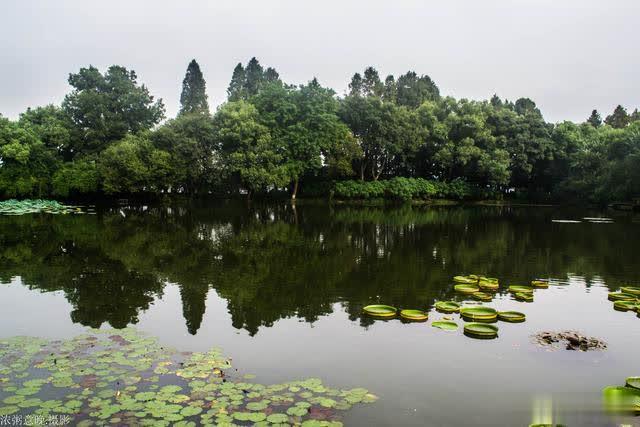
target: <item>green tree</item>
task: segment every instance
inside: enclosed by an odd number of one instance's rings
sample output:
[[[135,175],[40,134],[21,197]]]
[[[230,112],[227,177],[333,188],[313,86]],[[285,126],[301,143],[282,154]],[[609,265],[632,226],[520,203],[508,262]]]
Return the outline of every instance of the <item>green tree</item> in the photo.
[[[237,101],[245,98],[244,90],[245,80],[245,70],[242,63],[238,63],[234,69],[230,83],[227,92],[229,101]]]
[[[372,96],[381,97],[384,91],[384,86],[380,79],[379,75],[376,69],[372,67],[368,67],[364,72],[363,87],[363,92],[365,96]]]
[[[418,76],[414,71],[410,71],[399,77],[396,84],[397,90],[397,104],[411,108],[416,108],[421,105],[424,101],[430,100],[432,101],[440,98],[439,90],[436,84],[435,84],[428,75]]]
[[[62,107],[72,120],[75,130],[73,153],[96,153],[102,151],[112,142],[122,139],[130,132],[136,132],[149,129],[161,121],[164,116],[164,106],[161,99],[155,102],[145,85],[138,85],[136,73],[115,65],[108,68],[105,74],[101,74],[96,67],[81,68],[79,72],[69,76],[69,84],[73,87],[73,91],[65,97]]]
[[[352,96],[362,96],[363,94],[363,85],[364,85],[362,77],[359,73],[355,73],[352,77],[352,78],[349,84],[349,95]]]
[[[180,98],[181,107],[179,115],[195,113],[209,115],[209,109],[206,92],[206,83],[204,79],[198,63],[193,59],[189,64],[182,85],[182,92]]]
[[[258,110],[251,104],[245,101],[237,101],[224,104],[215,115],[213,126],[215,139],[218,143],[224,173],[233,178],[247,191],[247,197],[250,198],[255,192],[260,191],[273,187],[280,188],[288,183],[288,176],[282,164],[282,157],[277,146],[275,146],[267,127],[260,123]]]
[[[624,128],[629,124],[630,120],[629,116],[625,108],[620,105],[618,105],[612,114],[606,117],[605,122],[607,124],[614,128]]]
[[[589,117],[586,122],[593,126],[595,128],[599,128],[602,124],[602,120],[600,115],[597,110],[594,109]]]

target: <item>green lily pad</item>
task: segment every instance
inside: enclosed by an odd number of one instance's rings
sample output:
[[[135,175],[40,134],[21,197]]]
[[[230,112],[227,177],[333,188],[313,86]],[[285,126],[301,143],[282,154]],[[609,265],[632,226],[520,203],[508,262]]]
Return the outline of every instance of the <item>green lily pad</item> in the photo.
[[[640,390],[634,388],[628,387],[608,386],[603,391],[603,401],[605,408],[608,412],[624,414],[631,414],[640,411]]]
[[[478,283],[479,288],[482,290],[494,291],[499,289],[499,283],[496,281],[491,281],[483,280],[481,279]]]
[[[363,308],[363,312],[371,316],[388,318],[395,317],[397,313],[397,309],[394,307],[386,305],[369,305]]]
[[[514,323],[524,322],[526,319],[526,315],[523,313],[515,311],[501,311],[503,312],[498,312],[498,319],[504,321]]]
[[[285,414],[277,413],[269,415],[266,419],[267,421],[273,424],[280,423],[286,423],[289,421],[289,417]]]
[[[458,324],[452,321],[434,321],[433,323],[432,321],[432,326],[440,329],[452,331],[453,330],[457,330],[458,328]]]
[[[516,300],[528,302],[533,302],[534,300],[533,294],[529,293],[518,292],[514,294],[514,297]]]
[[[495,321],[497,318],[497,311],[491,307],[479,306],[468,306],[460,309],[460,313],[463,318],[467,320],[478,321]]]
[[[457,312],[460,310],[460,306],[461,305],[456,302],[452,301],[439,301],[435,303],[435,309],[438,311],[446,313],[452,313]]]
[[[636,377],[628,377],[626,380],[626,386],[629,387],[640,390],[640,377]]]
[[[487,293],[481,292],[476,292],[471,295],[474,299],[475,299],[486,302],[492,301],[493,297],[493,296]]]
[[[629,300],[619,300],[614,302],[613,306],[615,310],[620,311],[636,311],[637,309],[637,303],[634,299],[633,301]]]
[[[478,281],[477,277],[475,278],[468,277],[462,276],[455,276],[453,279],[454,282],[464,284],[476,284]]]
[[[471,322],[464,325],[464,334],[472,337],[483,338],[493,338],[497,337],[498,333],[498,329],[496,326],[484,323]]]
[[[620,301],[624,300],[635,301],[637,298],[637,296],[633,294],[620,292],[612,292],[608,294],[608,299],[611,301]]]
[[[625,287],[621,287],[621,292],[624,293],[635,295],[639,297],[640,297],[640,287],[626,286]]]
[[[549,285],[548,281],[538,279],[536,280],[531,281],[531,286],[535,288],[548,288],[549,286]]]
[[[478,286],[474,285],[465,284],[461,284],[459,285],[455,285],[454,288],[455,291],[461,293],[467,294],[471,294],[479,291],[480,290]]]
[[[425,321],[428,319],[428,315],[426,312],[419,310],[409,309],[405,309],[400,311],[400,315],[403,319],[411,321]]]
[[[513,285],[508,287],[509,292],[514,293],[533,293],[533,288],[529,286]]]

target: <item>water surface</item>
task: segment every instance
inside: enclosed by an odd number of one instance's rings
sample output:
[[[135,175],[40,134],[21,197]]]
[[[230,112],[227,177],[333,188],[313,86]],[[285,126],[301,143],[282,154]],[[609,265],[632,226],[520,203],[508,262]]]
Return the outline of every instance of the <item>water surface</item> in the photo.
[[[214,346],[222,347],[242,371],[254,373],[262,384],[316,376],[334,387],[365,387],[381,397],[378,402],[348,411],[346,425],[513,426],[551,420],[571,426],[619,425],[620,421],[601,412],[600,391],[607,385],[623,385],[625,377],[640,374],[640,319],[633,313],[615,312],[606,294],[625,285],[640,285],[640,219],[632,215],[575,209],[516,207],[417,207],[373,208],[319,205],[253,204],[226,202],[203,202],[168,206],[124,206],[100,208],[96,215],[27,215],[0,218],[0,338],[21,334],[62,339],[81,333],[86,326],[123,328],[131,324],[182,350],[206,350]],[[536,291],[534,303],[517,302],[503,289],[488,306],[526,312],[527,322],[520,324],[497,323],[501,331],[497,340],[473,340],[458,332],[446,332],[430,327],[430,322],[446,316],[432,310],[435,300],[466,300],[453,292],[452,276],[473,273],[498,277],[502,284],[525,284],[537,277],[553,278],[556,286]],[[532,344],[530,336],[537,331],[574,329],[607,341],[608,349],[602,352],[547,351]],[[431,310],[429,323],[372,320],[360,314],[363,306],[373,303]],[[553,223],[553,219],[578,219],[603,215],[613,217],[613,224]],[[639,425],[638,421],[627,419],[626,424]]]

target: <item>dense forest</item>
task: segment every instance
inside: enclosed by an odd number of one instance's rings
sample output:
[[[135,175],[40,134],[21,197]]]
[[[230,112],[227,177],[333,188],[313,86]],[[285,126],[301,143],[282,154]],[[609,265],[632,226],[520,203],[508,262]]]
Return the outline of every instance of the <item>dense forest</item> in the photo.
[[[640,112],[629,113],[621,105],[603,119],[596,109],[583,123],[547,123],[533,101],[525,97],[512,102],[495,96],[484,102],[442,96],[432,78],[412,72],[382,79],[372,66],[352,76],[348,92],[341,97],[315,79],[299,86],[283,83],[274,67],[264,68],[255,57],[245,65],[239,63],[233,71],[226,100],[213,114],[209,108],[205,80],[196,60],[190,61],[182,84],[181,107],[177,117],[166,121],[164,104],[139,82],[136,73],[121,66],[110,66],[104,73],[92,66],[69,75],[71,90],[61,104],[27,109],[15,122],[0,116],[0,197],[49,197],[66,198],[171,194],[258,197],[295,196],[327,196],[356,199],[377,198],[407,199],[454,198],[518,198],[534,200],[586,200],[599,203],[640,197]]]

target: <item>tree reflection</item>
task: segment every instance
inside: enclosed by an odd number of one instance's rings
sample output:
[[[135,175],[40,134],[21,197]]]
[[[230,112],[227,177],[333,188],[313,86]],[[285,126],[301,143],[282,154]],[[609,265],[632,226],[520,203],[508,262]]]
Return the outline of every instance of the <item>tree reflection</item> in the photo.
[[[431,207],[359,208],[300,205],[295,209],[286,204],[244,206],[226,202],[213,206],[203,202],[181,206],[131,207],[103,210],[95,216],[46,216],[0,217],[0,281],[5,282],[19,275],[24,285],[43,292],[62,291],[73,307],[72,321],[96,328],[106,322],[119,329],[138,321],[138,315],[160,297],[167,282],[179,286],[186,329],[192,334],[197,334],[207,307],[206,297],[211,288],[226,300],[233,326],[253,334],[283,318],[297,317],[311,323],[332,311],[335,303],[342,303],[352,320],[366,326],[372,321],[360,315],[362,306],[378,301],[401,307],[430,309],[435,300],[452,297],[450,278],[455,274],[475,272],[499,277],[505,281],[520,284],[537,276],[566,277],[567,273],[582,274],[588,282],[596,275],[614,290],[624,282],[640,280],[634,248],[639,234],[622,219],[613,225],[580,224],[581,229],[550,223],[556,212],[547,209]]]

